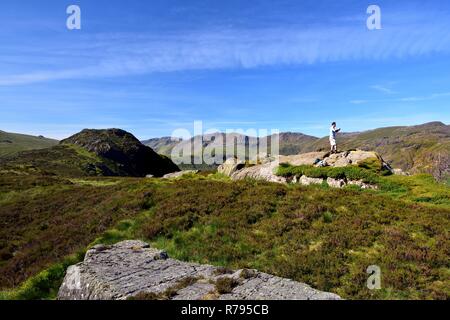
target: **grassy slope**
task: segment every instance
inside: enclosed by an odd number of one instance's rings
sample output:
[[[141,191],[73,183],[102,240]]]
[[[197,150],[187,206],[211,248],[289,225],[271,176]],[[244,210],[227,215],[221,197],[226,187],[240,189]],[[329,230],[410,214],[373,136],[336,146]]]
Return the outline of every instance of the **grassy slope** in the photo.
[[[89,152],[82,148],[74,145],[69,145],[59,145],[45,149],[25,151],[18,154],[2,158],[0,158],[0,166],[3,172],[7,170],[11,172],[21,173],[36,174],[66,176],[77,176],[109,174],[116,173],[116,175],[125,175],[116,164],[109,160],[100,158],[93,153]]]
[[[0,130],[0,157],[12,155],[22,151],[47,148],[58,144],[58,141],[56,140],[46,138],[20,134],[12,133],[8,133]]]
[[[20,176],[8,174],[0,175],[0,215],[1,221],[0,258],[0,283],[2,287],[12,287],[29,279],[20,289],[1,294],[5,298],[48,298],[54,296],[66,266],[79,260],[86,247],[93,242],[112,243],[123,239],[140,238],[168,251],[171,256],[180,259],[237,268],[248,267],[305,282],[320,289],[335,292],[346,298],[431,298],[448,299],[450,295],[449,267],[448,258],[450,218],[449,187],[435,183],[429,176],[407,177],[383,177],[383,187],[381,191],[340,190],[317,187],[285,186],[271,183],[249,181],[231,182],[217,174],[207,177],[188,177],[175,181],[129,178],[81,178],[68,180],[54,177]],[[371,264],[379,265],[383,272],[383,291],[369,291],[364,284],[367,278],[365,270]]]

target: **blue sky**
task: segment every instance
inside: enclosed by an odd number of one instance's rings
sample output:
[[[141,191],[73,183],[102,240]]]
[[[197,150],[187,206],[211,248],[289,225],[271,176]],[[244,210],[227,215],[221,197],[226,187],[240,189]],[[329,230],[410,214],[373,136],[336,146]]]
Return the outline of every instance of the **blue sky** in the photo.
[[[295,131],[325,137],[330,121],[337,120],[344,131],[357,131],[386,126],[417,124],[437,120],[450,124],[450,3],[446,1],[316,1],[166,0],[126,0],[67,1],[63,0],[2,0],[0,6],[0,130],[64,138],[84,128],[100,128],[119,127],[131,132],[141,139],[170,135],[177,127],[192,130],[194,120],[203,120],[205,129],[277,129],[281,131]],[[82,29],[70,31],[66,27],[66,8],[72,4],[80,5],[82,13]],[[371,4],[379,4],[382,14],[382,30],[371,31],[366,28],[367,8]]]

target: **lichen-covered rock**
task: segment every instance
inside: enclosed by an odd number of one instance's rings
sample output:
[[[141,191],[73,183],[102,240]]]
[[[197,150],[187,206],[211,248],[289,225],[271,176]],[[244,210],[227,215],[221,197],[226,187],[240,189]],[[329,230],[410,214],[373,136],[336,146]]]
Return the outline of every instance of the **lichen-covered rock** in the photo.
[[[296,155],[282,156],[279,157],[279,162],[282,163],[287,163],[295,166],[306,165],[314,165],[325,158],[329,153],[325,152],[312,152],[308,153],[300,154]]]
[[[234,158],[228,158],[223,164],[218,167],[218,173],[224,174],[225,175],[231,177],[232,174],[241,169],[245,167],[245,162],[238,160]]]
[[[305,284],[259,272],[255,270],[239,270],[230,272],[214,266],[183,262],[169,258],[165,252],[150,247],[145,242],[130,240],[111,246],[97,245],[87,252],[84,262],[69,267],[58,295],[59,300],[122,300],[135,297],[141,299],[160,299],[189,300],[212,299],[230,300],[263,299],[319,300],[340,299],[337,295],[316,290]]]
[[[234,180],[240,180],[248,178],[250,179],[263,180],[271,182],[286,183],[288,179],[275,175],[275,171],[279,164],[277,161],[270,162],[259,165],[257,165],[250,167],[243,168],[242,170],[236,171],[230,176]]]

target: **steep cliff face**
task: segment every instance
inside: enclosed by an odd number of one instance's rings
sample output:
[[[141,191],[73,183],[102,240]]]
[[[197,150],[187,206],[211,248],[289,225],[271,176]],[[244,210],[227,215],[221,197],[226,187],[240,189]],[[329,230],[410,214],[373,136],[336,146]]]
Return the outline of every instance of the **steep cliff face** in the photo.
[[[59,291],[58,300],[114,300],[137,299],[156,300],[154,299],[193,300],[211,299],[220,300],[252,300],[256,299],[311,300],[337,300],[341,298],[337,295],[316,290],[305,284],[248,269],[234,271],[208,265],[203,265],[183,262],[169,258],[165,252],[152,248],[147,243],[140,241],[131,240],[118,243],[112,246],[97,245],[87,252],[84,262],[69,267],[63,283]]]

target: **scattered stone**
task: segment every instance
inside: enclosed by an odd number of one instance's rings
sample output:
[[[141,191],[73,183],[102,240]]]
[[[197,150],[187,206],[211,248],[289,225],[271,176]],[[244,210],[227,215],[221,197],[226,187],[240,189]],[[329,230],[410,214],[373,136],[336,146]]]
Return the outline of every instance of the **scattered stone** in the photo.
[[[318,291],[305,284],[252,270],[237,270],[231,274],[218,272],[219,267],[183,262],[169,258],[165,252],[152,248],[145,242],[133,240],[128,240],[109,246],[96,246],[88,251],[83,262],[69,267],[58,294],[58,300],[108,300],[145,299],[197,300],[204,299],[237,300],[285,299],[294,300],[337,300],[341,298],[336,294]]]
[[[399,168],[396,168],[392,170],[392,173],[395,175],[406,176],[410,175],[408,173],[403,171],[403,170]]]
[[[324,179],[320,178],[311,178],[304,175],[300,177],[299,182],[301,184],[307,186],[314,184],[319,184],[319,185],[323,183]]]
[[[163,179],[169,179],[178,178],[188,174],[196,174],[200,171],[198,170],[183,170],[185,171],[181,171],[167,174],[163,176]]]
[[[345,180],[341,179],[334,179],[329,177],[328,179],[327,177],[327,182],[330,187],[337,188],[342,188],[346,186],[347,184]]]
[[[357,180],[353,181],[348,181],[347,184],[350,185],[355,185],[361,188],[362,189],[368,189],[377,190],[378,188],[378,186],[370,184],[365,183],[361,180]]]

